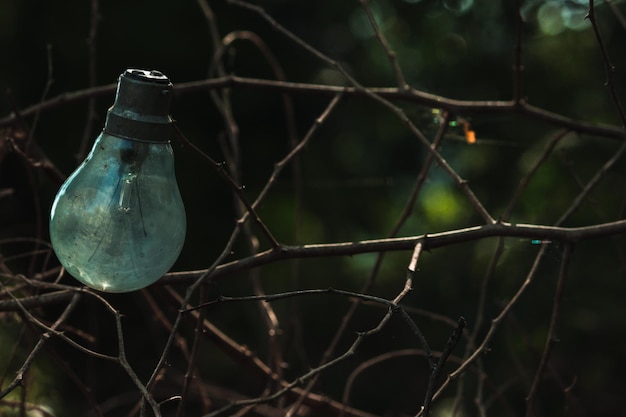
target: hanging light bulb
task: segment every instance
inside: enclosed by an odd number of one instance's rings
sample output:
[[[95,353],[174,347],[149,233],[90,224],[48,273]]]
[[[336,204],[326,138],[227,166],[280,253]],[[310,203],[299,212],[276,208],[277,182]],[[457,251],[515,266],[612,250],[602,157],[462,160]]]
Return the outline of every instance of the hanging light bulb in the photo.
[[[186,230],[186,220],[184,208],[175,178],[173,152],[169,142],[170,124],[169,109],[173,85],[161,72],[129,69],[120,76],[114,105],[108,111],[104,129],[95,142],[87,158],[71,175],[60,188],[53,203],[50,216],[50,236],[53,248],[58,258],[67,271],[79,281],[94,289],[110,292],[127,292],[143,288],[155,282],[174,264],[183,246]]]

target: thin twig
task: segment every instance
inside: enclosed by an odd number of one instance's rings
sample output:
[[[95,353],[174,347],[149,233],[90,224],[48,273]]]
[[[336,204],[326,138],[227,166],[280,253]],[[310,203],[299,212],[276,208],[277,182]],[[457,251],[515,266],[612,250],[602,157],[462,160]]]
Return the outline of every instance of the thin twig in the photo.
[[[451,373],[434,396],[435,398],[439,396],[451,381],[459,377],[467,366],[478,358],[480,354],[486,347],[488,342],[493,336],[500,323],[525,291],[533,279],[537,268],[544,256],[548,244],[542,244],[541,248],[536,256],[531,270],[522,284],[512,298],[501,311],[496,318],[492,319],[492,324],[483,340],[476,350],[470,355],[464,364]],[[581,192],[577,196],[572,203],[556,222],[552,229],[564,229],[558,226],[563,224],[579,207],[589,194],[619,159],[626,150],[626,142],[624,142],[615,155],[610,158],[596,173]],[[557,240],[567,244],[578,243],[579,239],[570,240],[550,239],[546,241]]]
[[[46,48],[47,58],[47,81],[41,96],[40,104],[46,101],[49,91],[52,86],[54,82],[54,74],[52,54],[52,45],[48,43]],[[26,154],[29,154],[29,149],[32,143],[33,143],[34,135],[41,113],[42,108],[38,108],[34,113],[32,125],[28,133],[28,137],[24,149]]]
[[[232,178],[238,183],[242,183],[243,179],[241,161],[241,150],[238,126],[233,113],[230,89],[224,89],[219,97],[216,92],[211,92],[211,97],[224,119],[226,127],[226,135],[229,139],[227,147],[226,141],[221,141],[223,150],[228,162],[227,167]],[[209,71],[210,77],[217,68],[218,75],[223,75],[225,71],[221,58],[226,50],[235,40],[242,39],[250,40],[261,52],[272,67],[278,79],[284,79],[284,73],[274,56],[262,40],[251,32],[241,31],[243,32],[231,32],[221,42],[214,56]],[[276,370],[280,371],[282,360],[279,342],[280,326],[277,315],[269,303],[259,303],[258,305],[268,329],[269,341],[269,355],[273,358],[276,365]],[[247,221],[248,213],[241,201],[235,200],[234,204],[243,236],[247,244],[249,256],[258,253],[259,243]],[[256,269],[249,270],[249,276],[256,294],[260,295],[264,294],[260,278],[260,271]],[[216,27],[215,22],[208,22]]]
[[[281,396],[294,387],[304,382],[323,371],[343,361],[353,355],[366,337],[379,333],[394,313],[399,312],[417,337],[425,352],[430,365],[434,368],[431,351],[423,336],[413,321],[397,302],[403,298],[410,290],[410,279],[407,279],[404,288],[396,298],[392,301],[379,297],[330,288],[324,289],[301,290],[297,291],[261,296],[229,297],[220,296],[217,300],[185,310],[192,311],[198,308],[203,308],[217,303],[228,302],[268,301],[315,294],[335,294],[343,296],[359,298],[368,301],[386,305],[389,309],[387,313],[375,327],[367,331],[358,333],[357,337],[351,346],[346,352],[323,365],[314,369],[299,377],[289,384],[270,395],[253,399],[233,402],[209,414],[209,416],[217,416],[232,409],[248,405],[265,403]],[[417,259],[421,250],[421,245],[417,245],[412,259]],[[408,275],[412,275],[410,269]]]
[[[240,227],[235,227],[232,232],[222,251],[209,268],[205,270],[200,274],[196,276],[191,284],[187,288],[185,297],[181,300],[180,307],[181,310],[187,307],[193,295],[199,286],[206,282],[216,268],[231,252],[236,240],[240,232]],[[158,377],[166,362],[166,359],[177,337],[177,333],[182,321],[182,313],[179,312],[175,320],[172,325],[172,329],[166,342],[163,348],[159,359],[146,385],[147,390],[157,381]],[[143,414],[144,408],[142,403],[141,411]]]
[[[31,365],[36,358],[38,353],[42,348],[51,335],[58,333],[56,329],[64,322],[76,306],[80,298],[79,294],[75,293],[71,300],[56,321],[49,327],[46,326],[30,314],[27,309],[21,306],[20,311],[29,319],[29,323],[34,324],[45,329],[38,341],[29,354],[18,371],[13,381],[3,388],[0,392],[0,399],[2,399],[16,388],[21,385],[23,380]],[[0,286],[4,287],[5,286],[0,283]]]
[[[120,365],[126,372],[137,388],[142,395],[142,397],[151,407],[155,417],[161,417],[160,407],[152,395],[147,388],[147,386],[143,384],[134,370],[131,366],[126,357],[125,346],[120,313],[115,312],[114,317],[115,321],[118,346],[118,361]]]
[[[416,182],[409,196],[401,214],[387,237],[395,237],[411,214],[418,196],[421,190],[434,159],[432,154],[429,153],[417,177]],[[339,342],[352,318],[361,304],[361,300],[354,299],[349,309],[344,315],[331,341],[325,350],[320,361],[320,365],[324,363],[330,358]],[[386,252],[379,252],[377,256],[376,260],[367,281],[361,288],[360,292],[364,293],[368,292],[374,284],[379,271],[385,256]],[[449,116],[445,111],[440,126],[433,141],[432,147],[436,149],[438,148],[447,130]],[[318,378],[316,377],[309,382],[308,389],[312,389]]]
[[[317,131],[325,122],[338,104],[343,94],[340,93],[335,95],[323,112],[315,120],[303,138],[285,157],[275,164],[274,169],[270,177],[252,205],[253,209],[260,205],[273,185],[274,185],[285,166],[294,160],[294,159],[306,146]]]
[[[521,14],[521,4],[523,0],[515,0],[515,23],[516,21],[515,34],[514,59],[513,70],[513,102],[519,104],[523,101],[523,90],[522,86],[523,80],[522,76],[523,72],[522,55],[522,40],[523,20]]]
[[[233,4],[244,9],[251,11],[261,17],[272,26],[272,27],[298,46],[329,66],[337,70],[346,80],[350,84],[358,88],[363,88],[338,62],[330,58],[316,49],[287,29],[283,26],[270,15],[266,11],[263,7],[251,4],[245,1],[235,0],[228,0],[228,3]]]
[[[72,299],[64,313],[52,326],[48,326],[38,319],[27,309],[18,302],[19,310],[28,320],[28,322],[44,330],[42,337],[33,351],[41,349],[43,342],[51,336],[57,337],[63,340],[67,343],[90,356],[118,363],[124,370],[142,394],[143,398],[150,404],[156,417],[160,417],[159,407],[138,377],[135,372],[126,359],[120,314],[101,296],[93,292],[85,290],[86,291],[76,291],[73,295]],[[99,353],[82,346],[57,329],[78,301],[82,293],[86,293],[98,299],[114,316],[118,341],[118,356],[116,357]],[[0,393],[0,399],[16,387],[14,387],[9,386]],[[42,283],[45,286],[63,288],[65,287],[57,284]],[[23,377],[23,372],[18,374],[14,381],[20,382]],[[8,293],[15,301],[19,301],[9,291]],[[29,363],[34,359],[35,354],[33,353]],[[1,282],[0,287],[5,287]]]
[[[462,316],[458,321],[457,326],[451,334],[445,347],[438,361],[431,371],[426,392],[423,406],[420,412],[422,416],[429,416],[434,393],[435,385],[438,381],[444,366],[448,358],[456,346],[462,336],[466,323],[465,319]]]
[[[623,128],[626,129],[626,115],[618,95],[615,87],[613,75],[615,68],[609,56],[598,26],[595,13],[594,0],[589,0],[589,11],[586,17],[591,23],[595,37],[601,52],[605,68],[606,82],[612,101],[617,112]]]
[[[604,3],[607,4],[613,13],[624,30],[626,30],[626,18],[622,12],[619,9],[614,0],[604,0]]]
[[[198,364],[197,363],[199,355],[199,350],[204,319],[205,317],[204,311],[201,311],[195,327],[192,347],[187,367],[187,370],[185,374],[180,395],[180,399],[176,413],[176,417],[183,417],[185,414],[185,406],[190,386],[196,376]],[[207,299],[208,295],[206,286],[202,286],[200,292],[200,298],[203,302]]]
[[[518,202],[524,192],[527,188],[538,169],[549,157],[556,146],[562,139],[568,135],[569,131],[565,130],[559,131],[550,138],[546,147],[538,159],[534,163],[530,169],[521,179],[502,216],[502,220],[509,221]]]
[[[526,417],[533,417],[535,414],[534,409],[534,405],[540,382],[545,372],[553,348],[558,339],[557,333],[559,321],[559,316],[564,289],[566,279],[567,279],[570,262],[570,257],[573,249],[571,244],[569,243],[564,246],[560,269],[557,281],[549,327],[544,348],[540,362],[536,372],[526,400],[527,404],[526,409]]]
[[[495,273],[496,267],[500,261],[501,257],[504,253],[505,238],[500,237],[497,242],[492,256],[482,280],[476,308],[476,314],[473,325],[473,329],[470,333],[464,356],[467,359],[475,347],[475,343],[478,337],[479,332],[482,328],[484,318],[487,299],[487,292],[488,284]],[[568,131],[562,130],[552,136],[544,150],[520,181],[502,216],[502,220],[508,221],[517,205],[522,195],[527,188],[538,169],[548,158],[560,140],[567,136]],[[479,373],[477,384],[477,388],[474,400],[481,417],[486,414],[482,400],[484,378]],[[459,382],[455,401],[460,407],[463,384]],[[479,357],[477,360],[477,366],[482,369],[482,362]],[[462,380],[463,375],[459,376]]]
[[[462,375],[469,366],[484,352],[499,326],[502,321],[516,304],[534,279],[540,263],[543,258],[543,254],[548,246],[542,245],[528,274],[525,279],[511,299],[494,319],[492,319],[491,325],[481,343],[464,362],[464,363],[447,376],[447,379],[433,396],[433,399],[438,398],[450,382]],[[423,416],[422,411],[416,417]]]
[[[97,42],[98,28],[101,17],[99,11],[99,0],[91,0],[90,30],[87,41],[88,47],[88,84],[90,89],[96,87],[97,81]],[[96,97],[92,96],[88,100],[86,121],[84,127],[83,134],[78,153],[76,155],[76,159],[79,164],[86,156],[92,139],[93,130],[93,126],[97,118],[96,109]]]
[[[222,163],[221,165],[187,139],[185,136],[175,123],[173,123],[173,130],[176,136],[186,145],[190,147],[201,156],[208,161],[210,165],[219,176],[226,181],[237,195],[246,208],[256,224],[259,226],[264,235],[268,240],[273,248],[278,248],[280,245],[269,230],[259,217],[254,208],[249,202],[243,191],[243,187],[237,184],[225,170]],[[246,220],[243,218],[238,221],[242,222]]]
[[[353,77],[336,61],[327,56],[281,25],[261,7],[239,0],[229,0],[229,2],[238,6],[256,13],[266,21],[274,28],[290,40],[323,62],[339,71],[350,85],[361,91],[365,95],[389,110],[393,113],[406,125],[408,129],[419,141],[433,155],[437,162],[463,192],[470,203],[482,218],[486,224],[491,224],[495,221],[471,189],[467,181],[461,178],[437,150],[431,148],[431,144],[425,136],[409,118],[402,109],[388,100],[374,93],[370,90],[365,88]]]
[[[207,1],[199,0],[198,2],[203,12],[209,26],[212,40],[215,51],[208,73],[209,78],[216,72],[221,76],[225,75],[225,70],[222,60],[223,55],[229,46],[236,40],[243,39],[251,41],[261,52],[272,68],[278,80],[285,80],[285,75],[276,58],[264,42],[254,32],[244,31],[238,31],[232,32],[220,40],[215,15]],[[228,162],[228,167],[231,177],[238,183],[242,183],[242,172],[239,139],[239,129],[234,117],[231,102],[229,89],[223,89],[220,97],[215,91],[211,91],[211,96],[226,125],[226,135],[229,140],[230,148],[223,142],[223,150]],[[259,303],[260,308],[268,328],[270,351],[276,362],[278,371],[282,362],[279,346],[278,336],[281,332],[277,316],[270,304]],[[241,201],[235,201],[235,207],[242,233],[248,245],[250,256],[258,252],[258,239],[254,235],[246,219],[251,212],[244,210],[245,203]],[[293,114],[291,102],[287,95],[283,93],[283,98],[288,118],[289,133],[293,135]],[[263,294],[258,270],[252,269],[250,273],[250,278],[257,294]],[[181,405],[179,412],[183,409]]]
[[[386,38],[380,28],[368,4],[368,0],[359,0],[359,2],[367,16],[371,26],[373,29],[376,37],[383,48],[389,60],[390,64],[395,76],[397,85],[400,90],[407,90],[409,87],[406,81],[394,50],[390,47]]]
[[[263,380],[271,379],[277,382],[280,387],[288,387],[288,382],[281,379],[246,346],[237,343],[222,332],[205,318],[203,325],[203,330],[202,334],[211,340],[228,355],[238,362],[244,365]],[[294,387],[285,393],[290,397],[300,398],[304,395],[304,402],[309,406],[327,415],[338,415],[344,412],[346,416],[355,417],[373,417],[372,414],[350,407],[346,407],[342,404],[327,397],[313,393],[306,393],[298,387]],[[169,287],[166,288],[169,294],[176,304],[181,305],[185,304],[183,298]],[[184,314],[181,312],[182,317],[196,319],[199,314],[199,310],[188,310]]]
[[[381,303],[389,307],[387,314],[380,321],[377,326],[365,332],[360,332],[352,345],[345,353],[315,368],[286,386],[272,394],[252,400],[248,400],[231,403],[209,415],[217,415],[227,411],[234,407],[239,407],[266,402],[281,396],[294,386],[316,376],[323,371],[341,362],[354,354],[359,346],[366,337],[379,333],[384,327],[395,312],[399,312],[417,337],[422,348],[425,352],[431,369],[435,372],[436,366],[432,358],[432,352],[426,340],[414,322],[398,304],[411,289],[412,279],[416,269],[416,265],[424,245],[419,241],[415,246],[407,271],[407,276],[403,290],[391,301],[378,297],[331,288],[324,290],[302,290],[271,295],[240,297],[227,297],[221,296],[216,300],[185,310],[185,312],[192,311],[199,308],[204,308],[219,302],[263,301],[270,301],[304,295],[330,293]]]
[[[578,210],[584,201],[595,187],[606,177],[606,175],[622,157],[626,151],[626,141],[624,141],[614,154],[594,175],[585,186],[581,192],[579,193],[574,201],[555,223],[557,226],[561,224],[577,210]]]

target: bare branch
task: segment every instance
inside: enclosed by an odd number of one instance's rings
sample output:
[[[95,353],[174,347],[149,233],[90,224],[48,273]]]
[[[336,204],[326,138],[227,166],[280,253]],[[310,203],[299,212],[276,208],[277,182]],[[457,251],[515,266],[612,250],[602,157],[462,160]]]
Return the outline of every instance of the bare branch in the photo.
[[[388,100],[419,104],[433,108],[443,109],[455,114],[517,114],[576,132],[612,139],[623,140],[626,136],[622,127],[581,121],[524,102],[517,104],[513,101],[485,100],[459,100],[418,90],[414,88],[404,91],[394,87],[375,87],[359,88],[348,86],[335,86],[259,79],[231,75],[221,77],[181,83],[177,83],[174,90],[175,95],[203,92],[228,87],[240,87],[266,89],[284,93],[332,96],[342,92],[349,96],[362,97],[371,94],[376,95]],[[19,113],[24,117],[31,117],[38,112],[46,112],[64,105],[94,97],[111,95],[115,92],[116,84],[106,85],[63,94],[24,109]],[[13,113],[0,119],[0,127],[13,125],[17,119],[17,115]]]
[[[287,259],[333,256],[345,256],[376,252],[410,250],[414,248],[416,242],[423,241],[426,250],[431,250],[449,245],[456,244],[493,237],[512,237],[560,242],[576,242],[621,234],[626,232],[626,219],[614,222],[582,227],[568,228],[563,227],[521,224],[514,224],[503,222],[445,232],[409,237],[337,243],[296,246],[283,245],[278,249],[268,250],[252,257],[230,262],[216,267],[211,274],[211,278],[215,279],[231,273]],[[197,271],[175,272],[166,274],[160,283],[185,283],[207,273],[208,269]]]

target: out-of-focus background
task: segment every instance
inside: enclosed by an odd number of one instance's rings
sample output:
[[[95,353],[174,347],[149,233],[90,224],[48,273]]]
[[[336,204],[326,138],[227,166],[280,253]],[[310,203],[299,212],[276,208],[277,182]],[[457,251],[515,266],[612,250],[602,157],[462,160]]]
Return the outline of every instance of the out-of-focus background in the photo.
[[[261,40],[276,59],[286,81],[316,85],[351,85],[341,74],[274,26],[273,22],[333,60],[364,87],[398,87],[389,58],[359,1],[256,1],[271,20],[249,8],[221,1],[75,1],[54,2],[2,0],[0,8],[0,248],[4,299],[19,273],[29,277],[57,264],[46,245],[48,210],[62,179],[73,171],[84,155],[83,137],[96,138],[114,98],[112,91],[92,96],[94,118],[89,122],[89,96],[8,121],[12,115],[58,96],[113,83],[126,68],[159,69],[177,85],[214,77],[215,42],[234,39],[218,62],[226,74],[271,81],[277,75],[256,42]],[[456,100],[511,100],[515,90],[516,35],[521,35],[521,94],[530,104],[581,123],[623,125],[606,83],[606,64],[587,15],[589,3],[582,0],[520,0],[521,30],[517,26],[515,2],[460,0],[366,1],[409,85],[422,92]],[[434,415],[524,415],[527,395],[544,351],[564,245],[507,237],[493,272],[488,271],[499,241],[496,237],[439,248],[421,255],[412,293],[402,301],[435,351],[442,351],[458,317],[464,316],[477,345],[526,277],[540,247],[548,247],[532,284],[499,326],[486,354],[435,401]],[[429,153],[398,117],[370,98],[347,94],[301,152],[283,171],[257,212],[280,243],[292,245],[359,241],[386,238],[399,219]],[[626,388],[620,371],[626,366],[624,244],[620,235],[579,243],[572,254],[551,355],[534,400],[536,415],[624,416],[621,398]],[[496,219],[503,216],[521,180],[540,159],[550,140],[565,126],[490,107],[451,113],[440,153]],[[27,415],[129,415],[140,395],[122,368],[79,351],[56,337],[35,355],[22,388],[0,400],[0,415],[20,415],[19,402],[37,405]],[[288,382],[317,366],[352,302],[343,296],[317,295],[272,302],[282,331],[274,346],[257,303],[224,304],[207,310],[207,319],[270,365],[279,351],[281,373]],[[311,391],[340,401],[356,368],[381,354],[391,357],[365,368],[350,386],[349,405],[374,415],[416,415],[429,379],[426,363],[418,353],[391,354],[420,347],[402,319],[394,318],[383,332],[364,342],[353,357],[324,372]],[[267,182],[275,166],[291,149],[289,120],[299,141],[327,106],[332,95],[289,90],[293,119],[285,111],[283,89],[234,85],[228,92],[238,130],[238,181],[253,201]],[[208,297],[253,295],[257,281],[268,294],[302,289],[334,287],[358,292],[373,274],[377,277],[366,293],[392,300],[402,288],[411,252],[389,252],[375,274],[378,253],[276,262],[254,271],[237,272],[209,282]],[[508,221],[552,226],[573,204],[578,194],[618,150],[624,137],[571,132],[562,138],[532,177]],[[222,251],[238,218],[232,190],[192,148],[173,138],[178,182],[188,215],[187,240],[174,272],[208,268]],[[103,296],[121,313],[128,360],[144,383],[157,363],[170,331],[154,313],[161,310],[171,323],[177,315],[175,304],[155,309],[165,290],[158,284],[142,293]],[[480,225],[484,222],[444,170],[433,163],[415,204],[396,236],[414,236]],[[230,158],[225,120],[209,94],[224,92],[216,88],[190,88],[176,93],[171,114],[188,139],[220,163]],[[236,398],[260,396],[267,384],[212,341],[201,339],[196,378],[208,387],[226,389],[229,394],[211,392],[210,410]],[[624,218],[624,162],[619,160],[562,226],[588,226]],[[6,388],[31,352],[39,335],[21,312],[0,312],[0,388]],[[68,318],[66,333],[94,351],[116,354],[115,321],[102,305],[90,299]],[[612,84],[619,99],[624,98],[626,73],[624,2],[604,1],[595,4],[597,25],[614,68]],[[440,127],[444,111],[415,101],[392,100],[431,141]],[[386,307],[366,302],[349,323],[332,356],[346,352],[358,332],[376,326]],[[155,396],[159,401],[179,394],[189,358],[174,348]],[[188,416],[204,414],[208,404],[193,387],[186,406]],[[476,347],[463,338],[445,369],[449,373]],[[33,313],[50,325],[62,310],[62,304],[34,308]],[[249,244],[241,237],[226,262],[251,256]],[[278,400],[250,413],[278,412],[292,400]],[[189,323],[175,333],[191,347],[195,326]],[[253,227],[260,251],[270,248],[267,240]],[[313,415],[328,413],[309,404],[298,412]],[[26,141],[33,141],[32,156],[16,151]],[[163,415],[176,411],[176,400],[162,406]],[[14,294],[37,296],[26,285]],[[187,283],[171,287],[184,296]],[[66,274],[60,283],[79,285]],[[95,39],[90,41],[97,4]],[[207,5],[215,20],[207,19]],[[47,160],[48,168],[35,164]]]

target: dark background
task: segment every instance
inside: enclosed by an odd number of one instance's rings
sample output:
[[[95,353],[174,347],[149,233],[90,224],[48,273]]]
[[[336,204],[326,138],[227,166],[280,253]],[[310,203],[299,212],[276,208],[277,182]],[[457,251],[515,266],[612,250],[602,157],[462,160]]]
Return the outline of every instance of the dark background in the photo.
[[[345,97],[300,156],[302,185],[295,193],[293,168],[287,168],[258,211],[281,244],[325,243],[385,238],[399,216],[427,153],[396,117],[368,98]],[[461,0],[374,1],[369,4],[398,59],[407,81],[416,89],[450,98],[469,100],[509,100],[512,96],[516,21],[514,2]],[[617,237],[578,244],[574,253],[561,312],[559,339],[538,399],[538,415],[625,415],[620,401],[626,389],[620,370],[625,369],[624,238]],[[605,84],[605,64],[586,15],[588,3],[581,1],[526,0],[522,6],[523,94],[531,104],[581,121],[622,125]],[[90,2],[72,0],[60,2],[3,0],[0,4],[0,118],[40,102],[53,73],[46,99],[89,87]],[[175,84],[207,78],[214,52],[209,27],[197,3],[180,1],[108,1],[99,3],[95,85],[112,84],[126,68],[160,69]],[[469,122],[479,141],[469,146],[459,123],[452,123],[440,152],[470,186],[495,218],[502,215],[522,176],[536,160],[558,127],[523,116],[488,111],[453,115]],[[484,396],[489,415],[522,415],[527,392],[544,346],[563,246],[554,241],[533,285],[501,326],[482,362],[487,380]],[[385,53],[357,1],[276,1],[259,2],[279,24],[342,65],[364,87],[393,87],[397,85]],[[232,191],[193,150],[174,140],[178,181],[188,214],[188,235],[175,271],[207,268],[220,253],[236,222]],[[59,362],[73,368],[99,401],[120,400],[106,415],[126,415],[139,396],[122,370],[54,341],[31,368],[30,401],[51,407],[57,415],[82,415],[87,404]],[[570,133],[537,171],[510,221],[552,225],[620,144],[615,139]],[[414,291],[405,301],[406,306],[456,319],[463,315],[473,330],[481,283],[497,239],[448,246],[422,255]],[[233,113],[240,129],[241,183],[252,201],[290,148],[280,91],[239,87],[232,90]],[[47,211],[60,183],[4,146],[0,168],[0,187],[14,192],[0,200],[0,247],[5,258],[33,249],[30,243],[16,242],[17,237],[46,238]],[[280,338],[289,381],[317,365],[350,302],[342,297],[313,296],[276,302],[284,333]],[[412,358],[391,360],[366,371],[352,388],[351,405],[381,415],[408,415],[417,413],[427,378],[425,362]],[[344,85],[340,75],[249,10],[210,0],[221,38],[236,29],[255,32],[275,54],[289,82]],[[267,294],[297,289],[334,287],[358,291],[371,273],[376,254],[277,263],[259,271]],[[479,225],[482,221],[442,169],[434,165],[417,204],[399,235],[409,236]],[[87,118],[87,100],[58,106],[26,120],[39,150],[66,176],[75,168]],[[105,296],[124,316],[125,339],[130,362],[144,381],[150,375],[168,334],[155,321],[139,293]],[[220,140],[225,124],[206,90],[176,94],[171,113],[187,138],[218,161],[225,160]],[[527,240],[510,238],[489,287],[480,337],[524,279],[539,248]],[[315,390],[340,399],[348,374],[361,362],[383,352],[418,346],[403,321],[395,318],[384,332],[365,343],[354,358],[323,374]],[[624,218],[624,164],[620,161],[564,226],[584,226]],[[267,353],[267,333],[256,304],[224,304],[209,311],[208,318],[238,342],[248,346],[264,359]],[[200,365],[203,380],[251,396],[258,396],[264,386],[208,342],[203,344]],[[615,68],[615,89],[620,96],[624,91],[626,29],[607,3],[596,6],[598,24]],[[9,381],[31,346],[18,316],[5,315],[0,323],[0,370]],[[99,304],[88,302],[72,318],[71,325],[93,335],[92,349],[113,352],[116,342],[112,320]],[[275,79],[269,64],[249,42],[235,42],[223,61],[228,72],[244,77]],[[392,299],[401,289],[410,253],[389,253],[370,293]],[[329,97],[292,93],[297,135],[300,139],[327,105]],[[226,276],[210,285],[211,296],[252,294],[248,272]],[[348,348],[356,331],[373,327],[385,309],[369,305],[362,307],[340,343],[338,354]],[[416,319],[435,351],[443,349],[452,327],[415,312]],[[406,113],[431,140],[438,126],[432,108],[398,101]],[[97,96],[91,137],[97,137],[114,95]],[[175,394],[186,364],[174,354],[170,361],[172,378],[160,399]],[[475,415],[476,374],[465,377],[464,415]],[[33,273],[32,264],[20,258],[10,262],[13,273]],[[442,417],[457,388],[449,388],[437,411]],[[241,240],[229,260],[250,255]],[[53,319],[59,310],[51,308],[40,313]],[[191,341],[193,325],[181,331]],[[262,251],[269,243],[257,232]],[[60,282],[75,284],[68,275]],[[462,358],[464,345],[454,353]],[[613,5],[623,11],[623,1]]]

